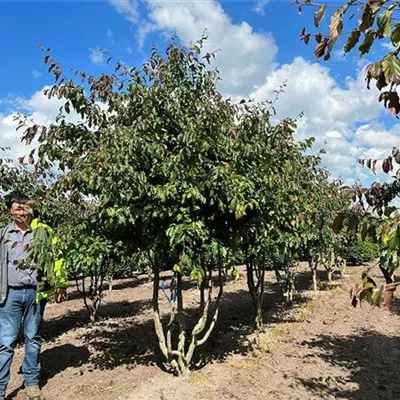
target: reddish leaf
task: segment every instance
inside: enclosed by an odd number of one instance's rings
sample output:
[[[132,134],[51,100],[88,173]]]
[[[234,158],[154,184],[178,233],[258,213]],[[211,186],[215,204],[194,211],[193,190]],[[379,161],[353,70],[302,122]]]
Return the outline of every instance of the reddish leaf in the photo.
[[[55,78],[56,76],[56,81],[58,80],[62,72],[62,69],[59,67],[58,67],[54,70]]]
[[[382,92],[379,98],[379,101],[383,101],[384,105],[389,111],[392,115],[395,115],[399,114],[400,110],[400,100],[398,94],[394,91],[391,91],[387,92]]]
[[[342,19],[343,15],[343,11],[344,10],[340,9],[334,13],[331,18],[331,21],[329,26],[330,30],[330,36],[332,40],[336,38],[342,33],[343,25],[343,21]]]
[[[320,42],[316,47],[314,52],[315,56],[317,59],[321,57],[325,54],[326,48],[327,48],[329,39],[327,38],[325,38],[324,41]]]
[[[378,88],[379,89],[387,85],[380,62],[375,62],[377,63],[370,64],[366,69],[366,74],[367,88],[370,89],[370,82],[373,78],[374,79],[378,82],[376,84]]]

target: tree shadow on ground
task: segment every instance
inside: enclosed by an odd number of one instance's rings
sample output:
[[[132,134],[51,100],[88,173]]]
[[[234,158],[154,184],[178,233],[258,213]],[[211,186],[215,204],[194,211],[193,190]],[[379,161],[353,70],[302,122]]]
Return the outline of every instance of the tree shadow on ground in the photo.
[[[333,285],[328,285],[328,272],[324,269],[317,269],[317,277],[319,290],[322,291],[329,290],[333,286],[341,281],[340,273],[337,271],[333,271]],[[312,282],[312,276],[311,271],[307,270],[296,273],[295,280],[295,284],[296,290],[301,291],[308,291],[312,290],[313,283]]]
[[[41,367],[40,386],[45,386],[48,381],[59,373],[70,367],[78,367],[83,365],[89,361],[90,354],[86,346],[75,346],[71,344],[66,344],[50,348],[41,353]],[[23,383],[6,397],[8,399],[14,399],[24,387]]]
[[[100,312],[101,317],[100,322],[88,328],[81,337],[90,350],[91,354],[90,359],[83,362],[90,364],[90,368],[111,370],[123,364],[126,368],[132,368],[138,365],[157,365],[162,368],[164,362],[154,330],[154,326],[150,311],[151,307],[151,300],[112,302],[101,305]],[[196,350],[193,361],[194,369],[198,369],[209,363],[224,362],[229,355],[236,354],[246,355],[252,349],[253,345],[249,336],[253,331],[253,306],[250,295],[247,290],[240,290],[232,291],[227,283],[221,302],[218,321],[208,341]],[[276,324],[281,322],[294,323],[298,321],[294,318],[292,311],[308,300],[306,296],[297,295],[294,306],[289,309],[284,305],[284,299],[277,283],[267,282],[265,287],[264,310],[264,321],[268,330],[268,324]],[[84,309],[46,321],[43,327],[43,335],[45,340],[51,340],[70,330],[84,325],[88,317]],[[197,306],[186,308],[185,313],[188,333],[194,327],[199,317],[199,311]],[[296,286],[299,291],[303,288],[304,277],[300,274],[296,279]],[[164,315],[163,320],[164,328],[167,324],[168,315]],[[188,305],[194,306],[195,302]]]
[[[340,375],[332,376],[327,379],[317,378],[311,380],[299,379],[299,382],[315,395],[321,398],[332,397],[339,399],[366,400],[371,399],[399,399],[400,385],[398,366],[398,361],[400,357],[400,337],[387,336],[375,331],[363,330],[356,334],[344,337],[324,335],[300,343],[317,351],[309,357],[321,358],[331,365],[342,367],[345,371]],[[358,388],[352,390],[345,386],[349,381],[357,384]]]
[[[129,369],[139,365],[157,365],[165,370],[164,362],[154,330],[153,319],[148,319],[139,323],[131,320],[127,321],[105,321],[102,325],[89,330],[83,337],[94,351],[90,361],[94,368],[103,369],[113,369],[119,366],[123,365]],[[233,292],[227,291],[222,298],[217,323],[208,341],[196,350],[193,360],[194,369],[199,369],[209,363],[223,362],[232,354],[246,354],[251,350],[253,345],[248,336],[253,332],[253,305],[249,294],[245,289]],[[288,309],[283,305],[283,297],[277,284],[267,282],[265,291],[264,308],[264,320],[267,324],[283,322],[297,322],[287,313]],[[187,340],[191,340],[189,334],[199,319],[199,310],[196,306],[185,310],[187,333]],[[165,314],[162,320],[165,329],[169,316]],[[303,297],[297,302],[295,308],[307,299]]]
[[[69,312],[58,317],[43,321],[42,336],[45,341],[50,341],[73,329],[89,325],[88,324],[89,316],[85,307],[80,310]],[[132,302],[127,301],[111,302],[105,304],[101,304],[98,318],[100,322],[105,319],[132,316],[136,315],[151,307],[151,300],[140,300]]]

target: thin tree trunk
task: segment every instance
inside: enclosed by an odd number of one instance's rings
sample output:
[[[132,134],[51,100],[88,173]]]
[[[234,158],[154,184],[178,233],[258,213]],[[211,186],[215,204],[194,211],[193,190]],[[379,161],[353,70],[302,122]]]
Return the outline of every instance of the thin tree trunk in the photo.
[[[318,291],[318,286],[317,271],[316,269],[312,269],[312,277],[313,289],[314,291]]]
[[[332,277],[332,269],[330,268],[328,269],[327,270],[328,283],[331,284],[333,282]]]
[[[313,291],[318,291],[318,279],[317,275],[318,261],[312,258],[308,260],[308,262],[310,269],[312,273],[312,283]]]

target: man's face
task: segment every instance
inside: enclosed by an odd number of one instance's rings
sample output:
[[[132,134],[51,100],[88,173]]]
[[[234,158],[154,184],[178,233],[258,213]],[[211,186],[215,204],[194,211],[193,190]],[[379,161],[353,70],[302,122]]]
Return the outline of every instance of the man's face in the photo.
[[[32,217],[31,215],[27,210],[24,204],[18,203],[14,202],[16,203],[12,203],[12,205],[10,211],[11,216],[15,219],[18,220],[25,222],[29,224],[31,221]]]

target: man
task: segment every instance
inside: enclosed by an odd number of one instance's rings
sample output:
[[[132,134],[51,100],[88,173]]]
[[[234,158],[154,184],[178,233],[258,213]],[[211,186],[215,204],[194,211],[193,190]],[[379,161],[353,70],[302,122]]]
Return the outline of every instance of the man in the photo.
[[[56,302],[63,302],[66,297],[66,288],[68,283],[62,260],[54,251],[54,246],[56,238],[51,228],[33,218],[33,211],[30,199],[23,194],[14,193],[9,198],[9,209],[13,221],[0,231],[0,400],[5,399],[5,393],[10,377],[10,370],[19,331],[22,320],[25,340],[25,354],[22,369],[26,390],[30,400],[43,400],[39,386],[41,336],[40,332],[46,302],[54,293]]]

